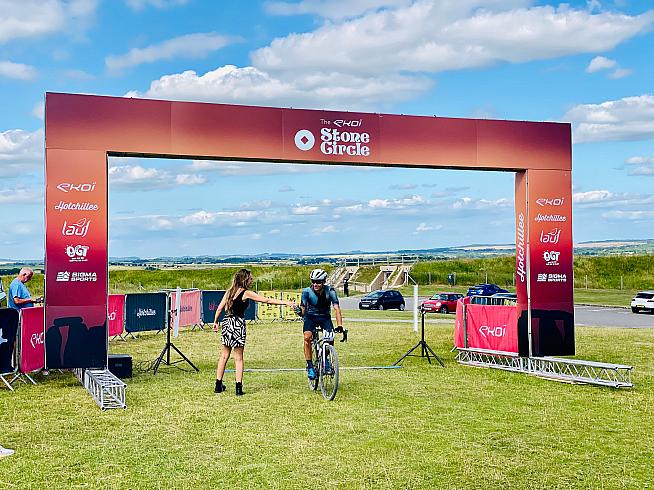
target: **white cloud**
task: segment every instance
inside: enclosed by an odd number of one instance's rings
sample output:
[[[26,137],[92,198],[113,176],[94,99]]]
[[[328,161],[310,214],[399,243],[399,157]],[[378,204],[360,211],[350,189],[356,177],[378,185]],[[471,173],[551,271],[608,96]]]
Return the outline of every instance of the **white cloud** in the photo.
[[[295,189],[288,185],[284,185],[278,189],[278,192],[286,193],[287,192],[293,192]]]
[[[602,214],[601,216],[606,219],[622,221],[622,220],[635,221],[654,221],[654,211],[642,211],[610,211]]]
[[[592,191],[573,193],[573,203],[593,203],[606,201],[614,199],[615,195],[611,192],[607,190],[594,190]]]
[[[319,210],[320,209],[316,206],[302,206],[298,205],[291,208],[291,210],[292,214],[297,215],[310,215],[317,214]]]
[[[595,190],[591,191],[573,193],[573,201],[578,207],[593,208],[627,206],[635,206],[654,203],[654,194],[615,193],[607,190]]]
[[[125,0],[125,2],[128,6],[134,10],[141,10],[149,6],[157,8],[168,8],[180,5],[184,5],[188,3],[188,0]]]
[[[408,99],[424,91],[431,86],[431,81],[422,77],[412,77],[393,74],[382,78],[372,77],[362,77],[334,72],[306,74],[296,73],[289,77],[277,77],[251,66],[242,68],[231,65],[226,65],[201,75],[189,70],[178,74],[166,75],[152,82],[149,89],[143,94],[136,91],[128,92],[129,96],[143,96],[151,98],[205,102],[234,103],[328,109],[347,107],[351,109],[368,109],[383,100],[389,103]]]
[[[146,168],[139,165],[122,165],[111,165],[109,169],[109,179],[110,185],[120,188],[147,190],[170,188],[177,186],[183,186],[204,184],[206,180],[203,176],[199,175],[181,174],[172,174],[168,171],[154,168]]]
[[[463,197],[453,202],[450,206],[451,208],[456,210],[469,209],[478,209],[483,210],[513,206],[513,200],[505,198],[501,198],[493,200],[483,199],[475,199],[468,197]]]
[[[106,57],[105,64],[110,71],[115,71],[147,63],[152,63],[161,60],[169,60],[178,58],[187,59],[204,58],[209,54],[233,42],[232,38],[214,33],[193,33],[174,38],[142,48],[133,48],[126,54]]]
[[[435,229],[431,226],[428,226],[425,222],[421,222],[417,227],[415,231],[418,232],[422,232],[431,231]]]
[[[229,161],[197,160],[191,163],[190,170],[194,172],[215,172],[221,175],[228,176],[261,176],[285,174],[302,174],[328,171],[329,167],[325,165],[295,164],[291,164],[270,162],[251,162]]]
[[[531,3],[524,1],[462,0],[457,2],[425,1],[414,1],[408,7],[372,13],[363,17],[340,23],[329,23],[310,33],[292,34],[275,40],[267,47],[255,51],[252,55],[253,66],[270,73],[306,71],[348,73],[368,76],[388,73],[391,66],[396,73],[404,71],[419,73],[477,68],[501,62],[518,63],[577,54],[610,50],[620,43],[648,29],[654,20],[654,10],[638,16],[604,12],[595,14],[588,10],[572,8],[566,5],[556,8],[550,6],[519,8],[514,7]]]
[[[43,192],[39,189],[19,187],[20,188],[10,188],[0,189],[0,204],[43,204]]]
[[[45,117],[45,105],[44,101],[41,101],[36,104],[35,105],[32,111],[32,115],[38,119],[42,120],[43,121]]]
[[[394,184],[390,186],[389,185],[389,189],[394,190],[411,190],[416,188],[418,184]]]
[[[627,159],[625,163],[630,166],[634,166],[636,168],[630,168],[628,172],[629,175],[638,176],[654,176],[654,157],[649,157],[638,156]]]
[[[413,0],[304,0],[294,3],[283,1],[269,1],[264,4],[265,11],[270,14],[286,16],[291,15],[314,14],[324,18],[336,20],[357,16],[370,11],[374,11],[389,7],[405,6],[410,4]]]
[[[180,222],[186,225],[206,225],[213,224],[219,221],[232,224],[237,226],[241,226],[240,222],[249,221],[256,219],[262,214],[258,211],[228,211],[210,212],[202,210],[180,218]]]
[[[618,79],[626,77],[631,75],[632,74],[632,70],[623,68],[618,68],[609,75],[609,78],[614,79]]]
[[[20,63],[17,63],[9,61],[0,61],[0,77],[10,78],[19,80],[30,81],[36,78],[37,74],[37,70],[32,66]]]
[[[33,38],[65,30],[76,31],[93,15],[97,7],[98,0],[0,0],[0,11],[2,15],[0,22],[0,43],[4,43],[18,39]]]
[[[313,230],[313,234],[316,235],[332,233],[336,233],[337,231],[336,227],[332,225],[328,225],[321,228],[316,228]]]
[[[654,95],[644,94],[639,96],[626,97],[618,100],[605,101],[599,104],[584,104],[578,105],[569,110],[563,117],[564,120],[572,122],[574,126],[574,139],[575,143],[606,141],[630,141],[650,139],[654,137]]]
[[[32,132],[17,129],[0,132],[0,177],[15,177],[19,176],[42,169],[44,164],[44,134],[42,129]]]
[[[613,68],[617,65],[617,61],[601,56],[597,56],[591,60],[589,64],[586,69],[586,72],[591,73],[596,72],[600,70],[604,70]]]

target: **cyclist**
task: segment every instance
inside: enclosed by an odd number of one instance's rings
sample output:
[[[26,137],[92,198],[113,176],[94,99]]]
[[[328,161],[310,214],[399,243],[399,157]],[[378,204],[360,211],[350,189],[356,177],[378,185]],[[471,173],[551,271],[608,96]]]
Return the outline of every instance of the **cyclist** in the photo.
[[[311,286],[306,288],[302,291],[300,307],[303,318],[304,350],[308,378],[312,380],[316,379],[316,372],[312,362],[312,340],[316,332],[316,327],[320,326],[324,331],[332,333],[332,339],[329,343],[333,345],[333,332],[342,333],[343,331],[341,310],[336,292],[332,287],[326,284],[327,272],[321,269],[313,269],[310,274]],[[334,330],[330,312],[333,305],[337,326]]]

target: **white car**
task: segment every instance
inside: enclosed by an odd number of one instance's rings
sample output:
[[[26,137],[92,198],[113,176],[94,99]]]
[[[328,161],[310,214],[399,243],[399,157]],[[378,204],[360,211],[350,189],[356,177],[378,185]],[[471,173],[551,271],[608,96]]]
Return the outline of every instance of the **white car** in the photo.
[[[641,311],[647,311],[654,312],[654,290],[645,290],[637,293],[631,302],[631,309],[633,313],[638,313]]]

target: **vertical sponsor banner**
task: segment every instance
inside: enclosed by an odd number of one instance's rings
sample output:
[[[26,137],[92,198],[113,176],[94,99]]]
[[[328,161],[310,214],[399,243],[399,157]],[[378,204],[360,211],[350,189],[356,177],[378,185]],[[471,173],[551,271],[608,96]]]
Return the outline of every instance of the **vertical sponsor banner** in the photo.
[[[123,334],[124,321],[125,295],[117,294],[112,294],[108,296],[108,333],[109,337],[114,337]]]
[[[13,355],[19,323],[19,311],[12,308],[0,308],[0,374],[6,374],[14,371],[13,362]]]
[[[203,323],[208,324],[214,322],[216,310],[217,310],[226,292],[223,290],[204,290],[201,292],[202,312],[201,318]],[[224,316],[224,310],[219,317],[219,322]]]
[[[258,309],[258,318],[261,320],[265,320],[270,321],[279,320],[281,316],[280,306],[271,304],[261,303]],[[265,297],[279,299],[281,294],[273,291],[259,291],[258,294]]]
[[[21,318],[20,335],[20,357],[19,368],[21,373],[28,373],[42,369],[45,365],[44,332],[44,307],[23,308],[20,313]]]
[[[528,170],[528,191],[529,267],[530,271],[529,278],[532,342],[532,354],[536,356],[571,355],[575,354],[574,329],[573,265],[572,210],[571,172],[555,170]]]
[[[513,306],[483,305],[467,304],[467,325],[468,347],[472,348],[514,353],[518,353],[517,309]]]
[[[105,368],[107,361],[107,174],[106,152],[100,151],[46,149],[46,235],[45,322],[46,330],[45,347],[47,368]]]
[[[180,326],[187,326],[199,324],[201,321],[201,296],[202,292],[198,289],[193,291],[181,291],[180,316]],[[170,292],[170,299],[171,305],[176,305],[176,292]],[[175,320],[174,307],[173,309],[172,317],[173,323]],[[214,321],[212,317],[211,322]]]
[[[282,308],[282,319],[287,320],[297,320],[300,318],[291,307],[284,305],[280,308]],[[283,292],[281,296],[282,300],[294,301],[299,306],[301,299],[301,293],[295,292]]]
[[[456,311],[455,321],[454,338],[454,343],[455,347],[460,348],[464,348],[466,347],[464,335],[464,298],[460,298],[457,302]]]
[[[529,226],[528,217],[527,194],[528,188],[526,171],[522,171],[515,174],[515,201],[516,223],[516,269],[515,282],[516,286],[518,318],[521,319],[518,325],[518,334],[519,352],[521,356],[530,356],[529,348],[530,334],[528,326],[529,290],[529,238],[528,234]]]

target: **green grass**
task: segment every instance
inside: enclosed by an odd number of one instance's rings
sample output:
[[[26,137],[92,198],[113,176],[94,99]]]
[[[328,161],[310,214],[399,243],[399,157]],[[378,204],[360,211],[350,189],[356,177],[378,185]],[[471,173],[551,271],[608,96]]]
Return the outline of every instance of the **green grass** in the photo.
[[[245,373],[245,397],[233,395],[233,373],[226,376],[229,391],[218,396],[212,393],[218,336],[210,331],[183,331],[175,343],[202,369],[199,374],[166,367],[157,375],[136,372],[127,389],[128,410],[101,411],[71,374],[53,374],[35,386],[19,386],[15,393],[0,390],[1,444],[16,449],[16,455],[0,460],[0,487],[13,488],[394,488],[647,488],[654,480],[654,336],[651,330],[577,328],[578,354],[580,358],[634,364],[634,389],[626,390],[570,385],[507,372],[459,366],[451,354],[452,326],[427,325],[427,341],[446,362],[446,369],[427,364],[425,359],[409,358],[402,369],[378,371],[342,371],[342,382],[335,402],[325,402],[319,394],[308,391],[303,372]],[[389,365],[418,340],[408,325],[350,324],[350,342],[337,345],[343,366]],[[245,367],[303,367],[300,324],[250,324]],[[130,352],[137,363],[155,358],[165,341],[162,335],[143,335],[137,340],[110,343],[111,352]]]

